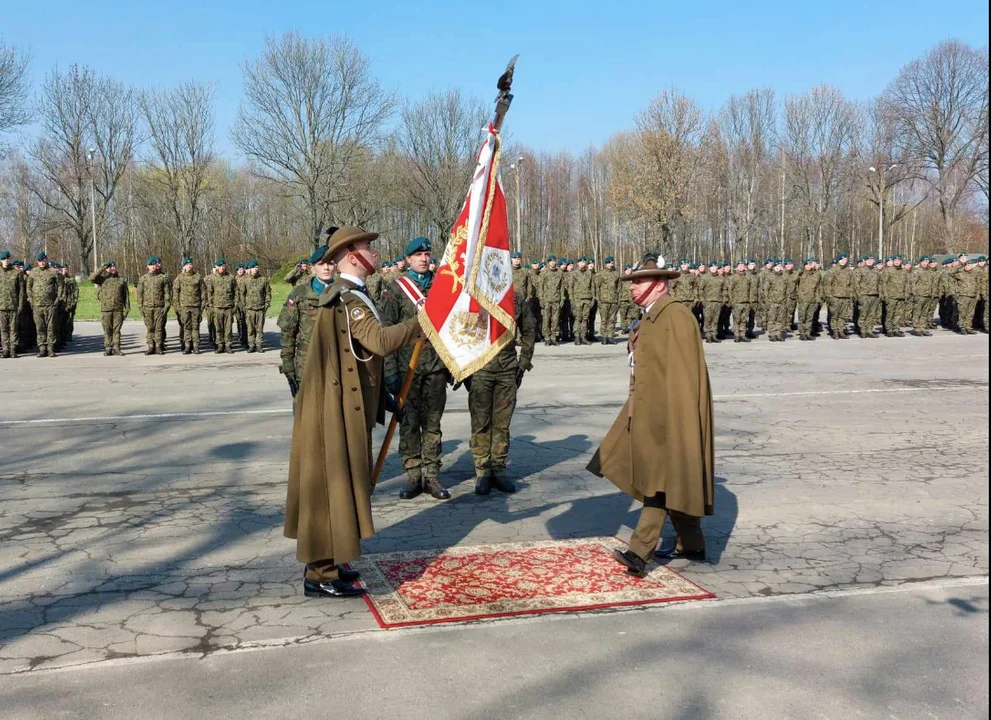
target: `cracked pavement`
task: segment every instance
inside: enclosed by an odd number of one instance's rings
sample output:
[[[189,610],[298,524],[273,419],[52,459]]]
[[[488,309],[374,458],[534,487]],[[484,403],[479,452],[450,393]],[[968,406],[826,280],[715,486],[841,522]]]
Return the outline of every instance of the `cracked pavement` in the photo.
[[[304,600],[293,543],[281,536],[291,421],[289,393],[278,371],[277,328],[269,323],[265,355],[140,356],[144,327],[128,321],[124,358],[102,357],[98,325],[78,322],[76,345],[56,359],[19,358],[0,365],[0,675],[170,653],[202,657],[220,650],[309,643],[319,638],[381,632],[363,602]],[[717,515],[704,521],[712,564],[671,566],[724,599],[898,585],[934,580],[988,575],[988,338],[938,333],[934,338],[706,345],[716,405]],[[448,503],[398,500],[403,481],[394,449],[373,501],[377,535],[364,544],[367,552],[481,543],[631,533],[639,508],[608,484],[583,469],[625,400],[625,353],[621,347],[539,347],[514,420],[510,470],[521,490],[513,496],[474,497],[465,392],[451,393],[443,424],[445,463],[442,480],[454,496]]]

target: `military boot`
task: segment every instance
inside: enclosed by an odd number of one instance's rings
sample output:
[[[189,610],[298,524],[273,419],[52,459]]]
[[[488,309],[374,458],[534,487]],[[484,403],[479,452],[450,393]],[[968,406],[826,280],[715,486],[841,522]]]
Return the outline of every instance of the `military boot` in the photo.
[[[423,485],[420,470],[408,470],[408,480],[407,487],[401,491],[399,495],[400,499],[409,500],[419,496],[423,491]]]
[[[423,489],[435,499],[440,500],[445,500],[450,499],[451,496],[448,490],[441,485],[437,477],[424,477],[423,482]]]
[[[506,476],[504,468],[492,469],[492,484],[495,489],[503,493],[511,494],[517,491],[515,484],[510,480]]]
[[[155,354],[155,350],[154,346],[148,346],[144,354],[148,356]]]
[[[474,491],[476,495],[485,496],[489,495],[491,491],[491,471],[488,469],[476,470],[475,486]]]

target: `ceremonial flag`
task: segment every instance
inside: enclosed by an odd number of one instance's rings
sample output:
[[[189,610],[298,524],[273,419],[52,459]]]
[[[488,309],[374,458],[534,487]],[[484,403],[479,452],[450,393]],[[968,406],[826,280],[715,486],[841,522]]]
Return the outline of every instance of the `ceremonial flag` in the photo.
[[[437,270],[420,319],[425,333],[456,381],[460,382],[485,366],[514,339],[516,331],[515,304],[507,209],[499,171],[501,140],[496,124],[490,124],[479,154],[475,172],[464,204],[450,235],[445,253]]]

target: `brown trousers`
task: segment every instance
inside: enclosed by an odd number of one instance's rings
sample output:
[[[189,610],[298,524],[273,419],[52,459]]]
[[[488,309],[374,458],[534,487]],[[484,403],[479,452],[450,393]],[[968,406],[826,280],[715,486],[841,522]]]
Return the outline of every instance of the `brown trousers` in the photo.
[[[704,551],[705,541],[701,528],[701,518],[674,511],[667,511],[663,505],[662,494],[645,498],[637,526],[629,544],[632,551],[645,560],[649,561],[658,543],[666,519],[669,514],[676,531],[678,547],[689,552]]]

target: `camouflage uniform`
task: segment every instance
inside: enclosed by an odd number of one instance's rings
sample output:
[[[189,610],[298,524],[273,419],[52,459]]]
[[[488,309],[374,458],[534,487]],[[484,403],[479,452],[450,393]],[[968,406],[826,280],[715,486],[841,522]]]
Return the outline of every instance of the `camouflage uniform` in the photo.
[[[146,342],[148,347],[147,354],[156,353],[160,354],[164,353],[164,345],[163,340],[167,315],[172,303],[172,290],[168,276],[160,271],[146,273],[140,277],[136,287],[136,298],[146,325]]]
[[[263,352],[264,328],[265,315],[271,303],[271,290],[269,281],[266,277],[259,275],[252,276],[246,275],[247,279],[241,286],[242,307],[247,328],[247,343],[249,352]]]
[[[829,306],[831,332],[835,338],[847,338],[847,326],[852,321],[853,300],[856,290],[856,278],[854,270],[842,266],[837,263],[833,265],[825,275],[823,286],[823,295]]]
[[[175,279],[173,285],[173,294],[174,304],[181,329],[182,350],[186,354],[200,352],[200,326],[202,319],[202,312],[206,297],[205,281],[196,271],[187,273],[182,271]]]
[[[917,268],[910,273],[910,278],[912,295],[911,322],[914,334],[924,336],[929,335],[929,325],[932,317],[930,313],[932,298],[935,293],[938,277],[927,268]]]
[[[529,301],[534,297],[535,293],[533,285],[533,278],[528,269],[522,266],[518,268],[513,267],[513,280],[514,292],[521,296],[524,301]]]
[[[25,279],[16,266],[10,265],[5,268],[0,265],[0,343],[3,349],[3,358],[17,357],[19,340],[18,317],[26,302],[26,284]]]
[[[747,340],[747,330],[751,309],[750,303],[751,289],[751,282],[750,277],[745,271],[742,273],[738,272],[728,278],[727,285],[727,295],[732,308],[734,342],[742,342]]]
[[[508,345],[481,370],[471,376],[468,402],[471,426],[470,445],[477,477],[487,480],[495,478],[497,488],[505,490],[516,489],[507,484],[503,475],[507,464],[510,441],[510,426],[516,405],[518,386],[524,372],[533,369],[531,364],[536,338],[536,326],[528,303],[516,293],[517,339]],[[476,491],[486,489],[484,483],[476,486]],[[517,358],[517,340],[521,346]]]
[[[805,340],[811,340],[815,316],[822,301],[822,279],[818,270],[810,269],[800,272],[796,292],[798,303],[797,309],[800,339]]]
[[[216,352],[234,353],[231,343],[232,325],[232,314],[237,298],[237,283],[233,276],[226,273],[215,273],[206,278],[205,282],[206,294],[206,303],[214,316]]]
[[[881,280],[881,296],[887,307],[886,334],[890,337],[899,336],[903,334],[901,330],[906,324],[906,304],[908,297],[908,273],[899,267],[892,267],[884,269]]]
[[[621,282],[620,296],[621,300],[620,310],[621,314],[621,323],[624,333],[628,332],[640,314],[640,309],[633,300],[632,295],[632,284],[629,282]]]
[[[320,293],[315,291],[313,282],[314,278],[310,277],[310,282],[296,284],[285,302],[278,319],[278,325],[281,331],[281,365],[280,372],[290,378],[290,384],[298,386],[302,379],[306,355],[308,351],[313,331],[313,323],[322,291],[327,287],[317,280]]]
[[[595,275],[589,270],[576,269],[571,275],[571,281],[569,287],[569,296],[576,325],[574,334],[575,338],[575,344],[588,344],[589,325],[593,302],[595,297]]]
[[[604,344],[612,344],[615,333],[616,320],[620,297],[620,286],[619,273],[614,269],[605,268],[597,272],[595,278],[595,295],[600,307],[600,331],[602,335]]]
[[[245,309],[245,289],[250,278],[247,273],[234,275],[236,286],[235,303],[233,317],[233,323],[236,324],[238,331],[238,342],[244,348],[248,348],[250,344]]]
[[[122,355],[121,344],[121,331],[124,320],[130,311],[130,296],[127,281],[119,275],[112,275],[106,272],[106,268],[102,268],[93,272],[89,278],[92,283],[98,286],[97,295],[101,309],[101,318],[104,337],[104,355]]]
[[[724,300],[724,286],[721,278],[711,272],[704,275],[700,278],[698,289],[699,293],[699,298],[703,305],[704,333],[706,342],[718,342],[717,334],[718,330],[718,321]]]
[[[56,336],[54,324],[55,308],[62,296],[63,279],[57,270],[49,266],[45,268],[35,267],[28,276],[27,285],[27,297],[33,311],[33,317],[36,329],[36,340],[40,356],[55,356],[55,348]]]
[[[696,301],[698,280],[695,276],[683,270],[680,276],[670,281],[670,293],[673,299],[682,304],[691,311]]]
[[[787,320],[789,285],[789,278],[783,273],[773,272],[766,285],[766,292],[765,297],[767,302],[768,322],[767,334],[770,341],[783,341],[786,330],[791,328]]]
[[[409,490],[412,496],[424,489],[432,493],[441,488],[438,478],[441,467],[442,445],[441,420],[446,404],[449,373],[430,342],[425,342],[405,404],[405,411],[400,428],[399,452],[409,479]],[[384,326],[397,325],[416,316],[416,308],[397,283],[393,282],[382,293],[382,318]],[[409,367],[413,347],[406,347],[385,358],[385,375],[390,391],[395,391]],[[414,280],[424,295],[428,292],[433,276],[428,273],[426,283],[409,271],[405,276]]]
[[[565,275],[560,269],[552,269],[548,267],[541,277],[538,289],[539,297],[543,315],[543,333],[545,341],[549,346],[558,344],[559,329],[562,307],[565,295]]]
[[[980,293],[978,269],[976,265],[971,271],[961,267],[954,280],[954,295],[956,299],[958,310],[958,325],[960,333],[969,334],[974,334],[973,325],[978,297]]]
[[[58,342],[63,345],[73,339],[74,327],[74,318],[79,299],[79,288],[74,276],[66,274],[63,278],[63,294],[61,304],[61,316],[58,331]]]
[[[860,336],[864,338],[877,337],[876,328],[881,322],[881,307],[880,292],[881,274],[873,267],[865,266],[854,271],[856,275],[856,295],[858,299],[859,313],[858,324]]]

